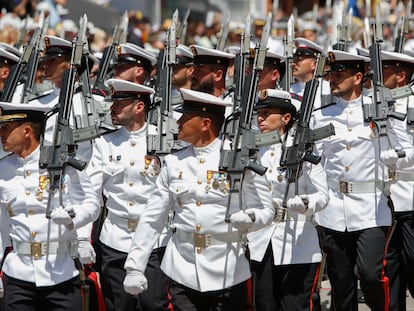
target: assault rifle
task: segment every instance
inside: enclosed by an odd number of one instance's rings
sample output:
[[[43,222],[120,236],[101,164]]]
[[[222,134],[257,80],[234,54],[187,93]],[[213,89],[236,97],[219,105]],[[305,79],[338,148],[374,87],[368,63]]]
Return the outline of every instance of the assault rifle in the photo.
[[[248,59],[251,55],[250,53],[251,25],[251,15],[248,13],[245,30],[241,34],[240,49],[240,53],[235,56],[234,65],[234,81],[233,86],[234,90],[233,103],[233,111],[238,111],[241,105],[243,93],[243,84],[245,83],[246,71],[246,67]],[[232,120],[231,127],[230,129],[231,133],[226,133],[226,135],[230,135],[235,132],[238,127],[238,120],[240,120],[236,118]]]
[[[282,88],[286,91],[290,92],[290,87],[293,81],[292,67],[293,59],[294,34],[294,17],[295,16],[291,15],[288,21],[287,28],[287,34],[284,39],[285,55],[286,71],[284,76],[282,80]]]
[[[230,223],[230,209],[232,193],[239,193],[245,170],[249,169],[263,176],[267,169],[255,161],[257,150],[255,138],[255,134],[251,130],[251,123],[255,101],[257,94],[257,87],[260,73],[263,69],[267,47],[271,26],[271,21],[272,15],[269,13],[266,24],[264,27],[260,43],[255,48],[255,57],[252,71],[247,77],[244,82],[242,100],[239,109],[235,110],[232,115],[228,117],[224,126],[224,133],[226,133],[226,124],[238,118],[238,126],[232,140],[231,150],[224,150],[224,145],[225,137],[223,137],[221,149],[221,155],[219,163],[219,170],[227,172],[230,178],[229,198],[225,218],[226,223]],[[243,208],[242,203],[239,208]]]
[[[402,53],[403,51],[405,40],[407,35],[409,31],[409,25],[411,13],[412,6],[412,2],[413,1],[409,0],[407,4],[405,16],[403,18],[402,16],[402,21],[401,30],[395,41],[394,51],[397,52]]]
[[[29,61],[26,67],[26,78],[24,84],[24,88],[22,93],[20,103],[27,103],[32,95],[34,90],[37,70],[38,68],[40,57],[40,50],[41,52],[40,44],[42,39],[46,34],[48,29],[49,23],[49,16],[43,19],[42,25],[40,31],[40,35],[37,39],[34,46],[28,48],[31,49],[30,53]],[[43,11],[41,16],[43,16]]]
[[[115,26],[114,32],[112,38],[112,42],[110,46],[106,47],[103,53],[102,59],[100,62],[97,77],[94,84],[93,89],[98,90],[106,90],[107,88],[104,83],[112,60],[113,60],[117,46],[121,43],[125,43],[128,24],[128,16],[126,11],[121,18],[120,24]]]
[[[348,51],[349,45],[352,39],[351,38],[352,22],[353,12],[352,8],[348,11],[348,15],[346,15],[346,11],[344,9],[344,12],[342,16],[342,24],[338,24],[338,38],[337,43],[334,44],[333,47],[334,50]]]
[[[376,7],[376,17],[374,25],[373,23],[374,35],[374,43],[369,47],[371,72],[373,89],[372,96],[373,94],[373,104],[369,105],[363,105],[364,109],[364,119],[370,122],[375,134],[379,139],[386,138],[389,145],[391,145],[387,133],[387,120],[391,117],[400,120],[405,120],[406,115],[395,111],[392,107],[395,101],[392,97],[390,89],[384,87],[383,80],[381,49],[381,45],[383,41],[382,34],[382,28],[379,3]],[[399,157],[405,157],[405,152],[401,151],[397,151]]]
[[[21,100],[22,103],[27,103],[27,99],[29,95],[24,92],[32,92],[39,60],[40,44],[42,37],[46,32],[48,25],[48,18],[43,18],[43,12],[40,17],[42,22],[43,23],[36,27],[33,35],[30,41],[24,46],[24,50],[17,64],[13,65],[6,81],[0,101],[7,102],[11,102],[14,94],[18,85],[26,74],[26,79],[24,89]]]
[[[61,186],[65,168],[68,165],[78,170],[82,170],[87,166],[85,162],[75,158],[77,147],[77,142],[85,140],[84,135],[77,135],[74,130],[70,125],[72,102],[75,86],[76,77],[81,69],[84,46],[87,42],[86,37],[87,18],[85,14],[80,20],[79,32],[77,37],[72,41],[72,51],[70,67],[63,75],[62,86],[59,98],[59,105],[49,113],[48,117],[55,113],[55,110],[58,110],[56,126],[54,130],[53,140],[50,146],[43,141],[40,148],[40,153],[39,166],[48,170],[50,178],[50,195],[59,190],[59,202],[62,207],[63,205]],[[49,218],[52,211],[51,201],[52,195],[49,198],[45,217]],[[72,217],[76,216],[72,213]]]
[[[24,45],[26,37],[28,33],[28,17],[24,18],[24,23],[19,33],[19,37],[15,45],[16,48],[19,49]],[[43,20],[44,18],[44,13],[43,11],[40,13],[39,20]]]
[[[221,26],[221,29],[219,34],[217,43],[216,48],[218,50],[224,51],[225,46],[228,35],[230,18],[230,14],[227,10],[223,18],[223,22]]]
[[[161,51],[158,66],[156,92],[153,104],[149,112],[150,115],[149,120],[153,122],[156,119],[158,134],[152,134],[148,133],[147,138],[147,151],[149,155],[165,155],[170,153],[173,149],[176,142],[176,138],[178,131],[176,122],[172,116],[171,100],[172,74],[173,66],[176,62],[176,27],[178,19],[178,10],[176,10],[173,15],[173,22],[167,32],[166,45],[163,51]]]
[[[284,144],[282,148],[282,155],[280,161],[280,166],[286,169],[286,175],[287,183],[282,206],[285,208],[291,183],[295,183],[295,193],[298,194],[298,185],[297,181],[302,173],[302,167],[304,162],[309,162],[313,164],[318,164],[321,158],[313,153],[314,142],[335,134],[334,128],[332,124],[316,129],[310,129],[309,125],[313,110],[313,106],[320,80],[323,75],[325,66],[327,59],[326,53],[327,49],[327,41],[323,51],[318,58],[313,78],[306,83],[302,103],[299,110],[295,124],[293,139],[291,145],[287,146]],[[284,213],[284,208],[279,210]],[[290,133],[286,133],[287,138]]]
[[[184,45],[185,43],[186,33],[187,35],[188,20],[190,13],[190,9],[187,9],[186,13],[183,19],[180,24],[179,28],[177,32],[177,37],[179,41],[179,43]]]

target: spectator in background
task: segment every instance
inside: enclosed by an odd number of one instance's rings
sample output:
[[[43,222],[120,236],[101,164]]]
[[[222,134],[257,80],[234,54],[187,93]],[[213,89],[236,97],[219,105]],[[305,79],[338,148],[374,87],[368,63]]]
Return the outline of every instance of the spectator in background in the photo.
[[[6,11],[14,14],[21,18],[24,18],[29,15],[32,16],[34,12],[36,4],[36,1],[30,0],[4,0],[0,1],[0,9],[6,9]]]
[[[137,12],[136,14],[131,17],[129,21],[130,25],[130,29],[128,33],[127,40],[129,42],[139,46],[143,48],[144,46],[145,29],[145,25],[148,21],[149,22],[147,18],[143,17],[141,12]]]

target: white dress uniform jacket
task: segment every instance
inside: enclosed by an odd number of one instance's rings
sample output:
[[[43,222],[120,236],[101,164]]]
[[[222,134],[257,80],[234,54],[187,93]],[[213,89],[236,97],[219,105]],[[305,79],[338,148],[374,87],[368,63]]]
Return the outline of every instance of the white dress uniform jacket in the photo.
[[[405,212],[414,210],[414,164],[404,168],[400,168],[396,167],[392,170],[394,174],[390,177],[394,180],[392,180],[390,189],[392,198],[394,205],[394,210],[397,212]],[[411,96],[407,98],[400,99],[396,102],[395,106],[395,110],[406,114],[408,108],[414,109],[414,96]],[[411,122],[406,124],[406,131],[410,138],[413,145],[414,143],[414,124],[412,119]]]
[[[76,216],[73,218],[74,230],[68,230],[65,226],[57,224],[46,218],[45,214],[49,195],[49,183],[47,170],[39,168],[39,147],[32,154],[25,158],[21,158],[13,154],[0,161],[0,205],[2,218],[7,219],[7,225],[1,227],[2,237],[7,230],[13,243],[14,250],[6,256],[2,270],[10,277],[25,281],[34,283],[38,286],[51,286],[68,280],[78,275],[78,271],[75,267],[74,262],[69,251],[59,251],[41,256],[37,258],[28,254],[19,253],[17,245],[27,246],[25,251],[30,250],[30,243],[48,243],[53,244],[62,243],[70,246],[76,257],[77,250],[77,238],[76,230],[97,219],[99,212],[98,202],[89,179],[85,172],[78,171],[68,166],[65,170],[62,186],[64,206],[73,207]],[[59,197],[58,192],[53,195],[52,208],[59,207]],[[2,239],[1,256],[4,252],[4,242],[8,243]]]
[[[321,165],[311,165],[308,163],[304,163],[303,168],[303,174],[299,179],[299,195],[306,194],[309,200],[308,209],[305,214],[300,214],[291,211],[287,211],[286,220],[280,221],[274,221],[271,225],[248,234],[249,247],[251,259],[260,262],[263,258],[270,241],[272,245],[274,261],[274,265],[300,264],[307,263],[320,262],[322,257],[319,245],[318,236],[313,221],[313,214],[326,206],[328,199],[328,191],[325,174]],[[268,168],[266,174],[267,179],[272,183],[273,188],[272,195],[275,208],[281,208],[285,192],[287,182],[285,178],[285,171],[279,167],[281,152],[281,144],[276,144],[269,147],[260,148],[261,164]],[[291,184],[289,191],[289,198],[295,196],[295,184]]]
[[[335,135],[317,142],[318,148],[322,156],[322,164],[327,175],[329,191],[329,202],[326,208],[315,214],[316,224],[338,231],[352,231],[381,226],[389,226],[391,222],[391,212],[387,202],[387,186],[384,182],[388,181],[388,171],[380,160],[380,152],[379,139],[375,137],[368,123],[364,122],[362,106],[363,101],[367,104],[371,103],[371,98],[360,97],[354,100],[346,101],[339,97],[335,104],[319,110],[314,113],[315,120],[314,129],[332,123],[335,128]],[[393,147],[399,147],[407,151],[407,157],[401,160],[411,162],[412,156],[408,143],[409,139],[406,135],[403,140],[401,124],[389,119],[388,136]],[[391,147],[385,144],[381,138],[382,145],[380,150],[386,150]]]
[[[102,198],[102,193],[107,199],[106,205],[108,212],[100,236],[100,241],[109,247],[127,253],[130,247],[134,231],[148,199],[155,190],[155,182],[160,170],[160,162],[155,158],[147,157],[147,123],[140,130],[133,132],[128,131],[124,126],[116,131],[101,137],[95,141],[91,160],[87,170],[97,195]],[[166,229],[157,246],[165,246],[167,241]],[[155,127],[150,126],[149,132],[154,135],[156,131]]]
[[[167,246],[161,267],[165,274],[180,284],[201,292],[220,290],[241,283],[250,277],[249,263],[244,254],[243,234],[224,221],[229,194],[226,190],[227,182],[227,177],[218,171],[221,140],[216,138],[210,145],[203,147],[190,146],[166,157],[164,165],[156,183],[157,189],[148,202],[137,229],[131,249],[125,264],[125,268],[144,271],[152,246],[160,232],[170,209],[173,208],[175,215],[173,222],[176,231]],[[248,170],[245,176],[242,192],[244,207],[256,208],[254,230],[269,224],[273,218],[274,210],[271,202],[270,185],[264,177],[257,176]],[[231,201],[230,213],[240,210],[237,194]],[[196,242],[200,239],[206,243],[205,248]]]

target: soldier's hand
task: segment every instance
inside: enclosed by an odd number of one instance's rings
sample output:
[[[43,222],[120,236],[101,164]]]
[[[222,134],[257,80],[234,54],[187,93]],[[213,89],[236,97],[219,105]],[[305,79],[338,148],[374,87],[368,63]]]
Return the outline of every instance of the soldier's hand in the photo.
[[[79,261],[83,264],[91,264],[96,262],[96,254],[93,247],[92,246],[88,240],[80,240],[78,246],[78,251]]]
[[[398,154],[397,153],[394,149],[387,149],[389,150],[385,150],[381,151],[380,156],[381,161],[387,166],[395,166],[399,158]]]
[[[146,278],[142,272],[137,270],[127,270],[126,276],[123,282],[123,286],[125,291],[130,294],[135,296],[141,293],[147,289],[148,287],[148,282]]]
[[[233,213],[230,217],[230,222],[233,226],[234,227],[240,231],[246,231],[252,228],[253,226],[255,217],[254,210],[250,209],[245,209],[247,210],[240,210],[239,212]]]
[[[58,206],[60,207],[53,209],[50,216],[51,220],[57,224],[64,225],[66,226],[68,230],[74,229],[73,228],[73,221],[71,216],[70,213],[73,213],[73,209],[69,207],[67,208],[63,208],[62,206]]]
[[[290,210],[291,211],[298,213],[304,213],[307,211],[308,207],[306,203],[308,199],[302,196],[297,195],[292,198],[288,199],[288,200],[286,203],[286,208]]]

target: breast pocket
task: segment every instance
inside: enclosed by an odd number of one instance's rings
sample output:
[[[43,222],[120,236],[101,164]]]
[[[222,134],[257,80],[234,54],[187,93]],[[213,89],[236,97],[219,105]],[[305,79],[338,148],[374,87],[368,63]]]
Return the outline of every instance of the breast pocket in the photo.
[[[16,215],[19,211],[16,203],[17,197],[17,193],[19,193],[15,190],[8,190],[10,191],[5,190],[7,191],[2,191],[0,197],[0,204],[1,208],[6,210],[8,213],[10,217],[16,216]]]
[[[169,190],[173,197],[177,202],[179,204],[188,203],[191,201],[191,197],[193,197],[190,193],[190,184],[188,183],[171,183],[169,189]]]
[[[120,184],[124,182],[124,172],[125,168],[121,165],[108,165],[103,168],[103,172],[105,176],[105,180],[106,179],[110,180],[111,183],[116,184]]]

